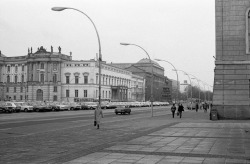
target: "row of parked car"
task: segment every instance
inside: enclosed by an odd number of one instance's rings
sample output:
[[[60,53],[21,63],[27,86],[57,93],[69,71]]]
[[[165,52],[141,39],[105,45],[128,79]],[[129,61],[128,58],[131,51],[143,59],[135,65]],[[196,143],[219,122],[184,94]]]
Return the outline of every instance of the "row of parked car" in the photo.
[[[96,108],[98,104],[98,102],[80,102],[82,103],[70,102],[0,102],[0,111],[3,112],[7,113],[18,112],[34,112],[32,111],[38,112],[55,111],[76,110],[92,110]],[[151,102],[102,102],[101,107],[103,109],[114,109],[118,107],[119,106],[125,106],[129,108],[136,107],[147,107],[151,106]],[[170,104],[167,102],[153,102],[154,107],[155,106],[165,106]]]

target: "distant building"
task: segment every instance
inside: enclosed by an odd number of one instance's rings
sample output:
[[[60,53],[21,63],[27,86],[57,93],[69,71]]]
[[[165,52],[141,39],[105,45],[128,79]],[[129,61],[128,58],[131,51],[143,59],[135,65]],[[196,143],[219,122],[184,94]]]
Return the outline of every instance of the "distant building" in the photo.
[[[216,52],[214,84],[213,99],[213,108],[217,109],[219,118],[222,119],[250,119],[250,107],[249,109],[250,101],[250,42],[250,0],[216,0],[215,6],[216,26]]]
[[[111,63],[111,65],[116,66],[121,68],[132,72],[133,74],[141,76],[146,80],[145,85],[145,92],[144,90],[145,97],[145,101],[150,101],[151,97],[151,80],[152,74],[151,72],[153,67],[153,100],[156,101],[172,102],[172,81],[168,79],[168,78],[164,76],[164,68],[160,66],[157,62],[153,61],[152,60],[153,66],[151,65],[150,60],[145,58],[136,63]]]

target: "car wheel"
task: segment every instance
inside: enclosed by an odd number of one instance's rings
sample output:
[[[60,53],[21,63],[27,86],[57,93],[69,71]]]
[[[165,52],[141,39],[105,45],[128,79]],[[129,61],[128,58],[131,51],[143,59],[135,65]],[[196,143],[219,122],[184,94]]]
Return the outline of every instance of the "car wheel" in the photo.
[[[72,108],[71,106],[70,110],[74,110],[73,106]]]
[[[127,113],[130,115],[130,112]]]
[[[119,113],[115,112],[116,115]]]
[[[28,109],[26,108],[25,107],[24,112],[28,112]]]

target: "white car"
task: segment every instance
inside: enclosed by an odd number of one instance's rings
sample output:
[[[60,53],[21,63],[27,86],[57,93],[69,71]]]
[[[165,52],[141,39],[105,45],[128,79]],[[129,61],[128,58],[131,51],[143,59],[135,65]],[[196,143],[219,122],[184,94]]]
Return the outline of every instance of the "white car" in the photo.
[[[29,105],[27,104],[29,103],[21,102],[14,102],[14,104],[18,107],[19,107],[21,112],[26,112],[33,111],[33,106]]]

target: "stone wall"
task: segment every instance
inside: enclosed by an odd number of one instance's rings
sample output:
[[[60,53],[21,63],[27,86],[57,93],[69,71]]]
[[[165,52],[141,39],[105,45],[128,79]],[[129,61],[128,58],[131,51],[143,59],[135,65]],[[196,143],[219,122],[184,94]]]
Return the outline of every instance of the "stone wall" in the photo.
[[[250,7],[250,0],[216,0],[216,53],[215,70],[214,85],[213,104],[213,108],[216,108],[221,119],[250,119],[250,98],[249,94],[250,86],[249,79],[250,81],[250,54],[247,53],[248,38],[249,34],[246,33],[248,26],[248,19],[247,14]]]

